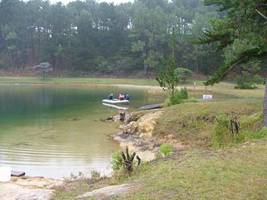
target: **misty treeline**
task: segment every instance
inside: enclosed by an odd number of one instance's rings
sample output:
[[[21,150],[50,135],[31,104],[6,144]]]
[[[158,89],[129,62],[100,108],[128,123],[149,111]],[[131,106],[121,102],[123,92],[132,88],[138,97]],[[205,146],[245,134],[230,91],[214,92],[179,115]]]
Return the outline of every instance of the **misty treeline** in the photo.
[[[214,50],[212,45],[194,45],[193,43],[200,35],[202,31],[208,28],[210,20],[216,16],[216,11],[211,7],[204,6],[203,0],[136,0],[132,3],[128,3],[117,5],[105,3],[98,3],[92,0],[80,1],[74,1],[66,5],[60,3],[52,4],[48,1],[38,0],[23,1],[19,0],[0,0],[0,70],[16,70],[23,71],[41,62],[50,62],[56,72],[74,72],[82,74],[98,73],[107,74],[142,73],[148,75],[154,73],[163,59],[171,55],[175,55],[178,66],[188,68],[198,73],[210,74],[221,64],[220,52]]]

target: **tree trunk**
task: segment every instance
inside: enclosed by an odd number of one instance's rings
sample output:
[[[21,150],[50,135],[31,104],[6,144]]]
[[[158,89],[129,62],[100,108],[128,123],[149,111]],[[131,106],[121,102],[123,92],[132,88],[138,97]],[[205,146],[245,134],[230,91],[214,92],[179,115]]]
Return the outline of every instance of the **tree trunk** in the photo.
[[[266,81],[265,91],[264,104],[264,126],[267,127],[267,79]]]

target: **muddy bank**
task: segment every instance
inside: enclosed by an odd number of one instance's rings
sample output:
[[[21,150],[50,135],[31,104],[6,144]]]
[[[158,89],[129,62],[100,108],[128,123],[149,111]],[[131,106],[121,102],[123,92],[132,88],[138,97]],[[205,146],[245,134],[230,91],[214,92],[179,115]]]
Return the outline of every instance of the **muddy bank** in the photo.
[[[11,181],[10,181],[6,183],[0,183],[0,199],[3,200],[47,200],[51,199],[52,196],[54,191],[54,188],[59,186],[63,184],[63,181],[59,180],[49,179],[41,177],[22,177],[18,178],[12,177]]]
[[[154,160],[159,153],[159,149],[161,144],[166,143],[171,144],[175,151],[184,149],[185,147],[184,145],[175,139],[173,135],[166,135],[162,136],[154,135],[154,130],[163,112],[160,108],[159,110],[142,112],[131,113],[127,113],[124,122],[120,127],[120,131],[117,134],[113,135],[113,139],[119,143],[122,149],[125,149],[127,145],[131,152],[136,152],[139,157],[145,162]],[[117,116],[112,118],[118,121],[119,117]]]

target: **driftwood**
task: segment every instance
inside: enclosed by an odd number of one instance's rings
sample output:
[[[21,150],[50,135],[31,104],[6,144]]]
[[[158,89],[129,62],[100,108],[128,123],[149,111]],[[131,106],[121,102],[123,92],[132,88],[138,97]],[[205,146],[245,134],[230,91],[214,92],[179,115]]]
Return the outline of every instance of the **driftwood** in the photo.
[[[233,116],[230,120],[229,128],[232,134],[239,134],[240,130],[240,124],[239,120],[237,116]]]
[[[154,104],[150,105],[146,105],[142,107],[139,108],[139,110],[148,110],[159,109],[163,107],[163,105],[161,104]]]
[[[123,152],[121,153],[123,161],[124,166],[126,170],[130,173],[133,171],[134,163],[134,159],[136,158],[138,162],[137,165],[139,166],[141,163],[141,159],[138,155],[137,156],[135,152],[131,155],[130,155],[128,147],[126,147],[126,151],[125,153]]]
[[[25,176],[26,173],[21,171],[11,171],[11,176],[16,177],[20,177]]]

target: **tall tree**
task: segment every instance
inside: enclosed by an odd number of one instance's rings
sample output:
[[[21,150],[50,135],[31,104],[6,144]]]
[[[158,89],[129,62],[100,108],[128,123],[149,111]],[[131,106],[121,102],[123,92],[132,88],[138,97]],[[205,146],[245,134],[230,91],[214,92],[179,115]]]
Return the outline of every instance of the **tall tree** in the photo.
[[[213,84],[220,81],[231,71],[239,67],[248,67],[252,68],[254,63],[258,65],[258,61],[262,63],[261,67],[264,68],[264,61],[266,61],[267,51],[267,4],[266,0],[245,0],[241,1],[233,0],[205,0],[206,5],[216,6],[221,14],[221,17],[213,21],[210,29],[204,32],[204,36],[201,40],[202,43],[211,43],[216,42],[219,44],[219,48],[223,49],[224,53],[224,63],[210,80],[207,81],[207,84]],[[266,109],[267,104],[265,103],[264,113],[265,119],[265,125],[267,125],[267,113]],[[265,102],[267,101],[267,97],[265,94]]]

